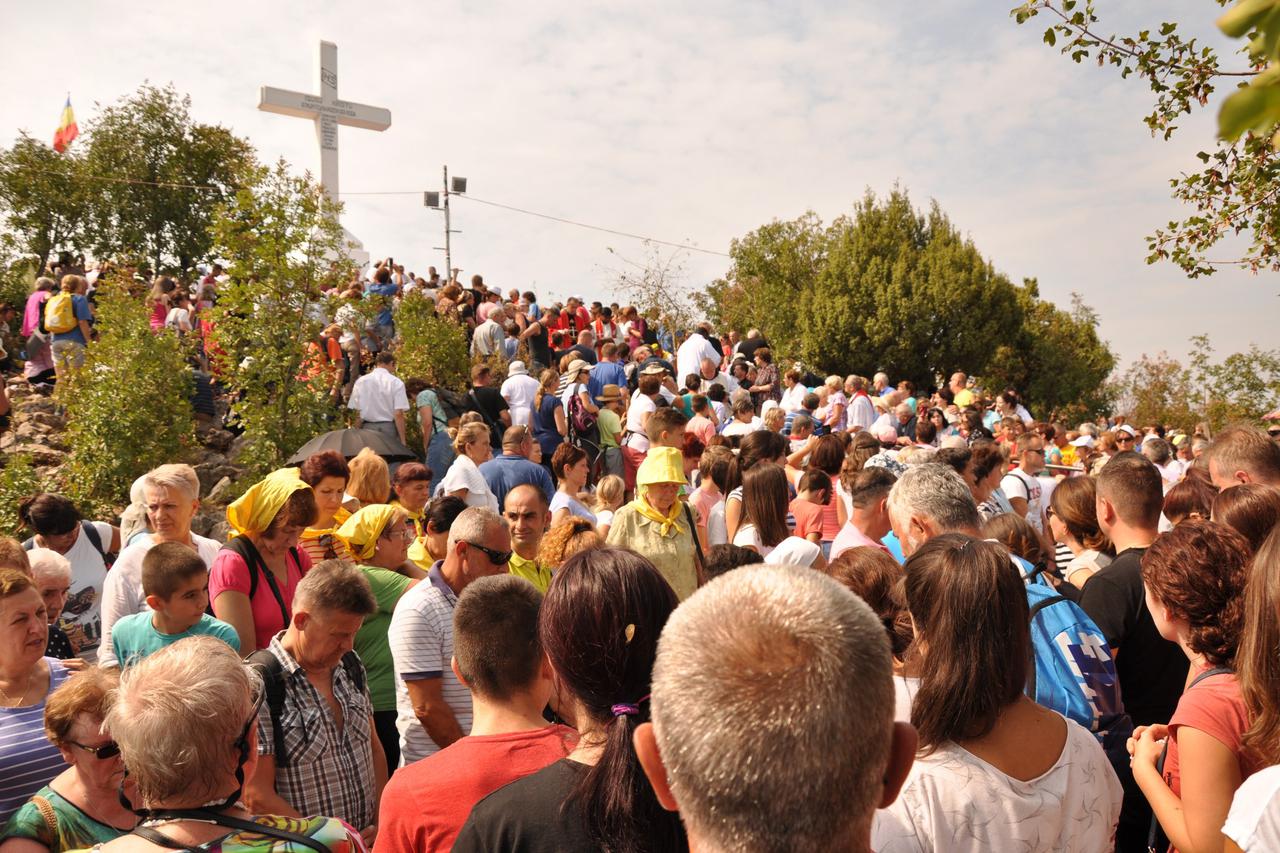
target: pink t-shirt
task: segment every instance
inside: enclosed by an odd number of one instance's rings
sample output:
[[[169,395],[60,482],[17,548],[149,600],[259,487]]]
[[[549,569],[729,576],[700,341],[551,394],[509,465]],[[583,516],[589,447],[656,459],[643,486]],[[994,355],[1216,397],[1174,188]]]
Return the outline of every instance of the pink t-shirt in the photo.
[[[715,426],[710,419],[700,415],[696,415],[688,421],[686,428],[686,432],[694,435],[706,445],[715,434]]]
[[[812,533],[821,533],[823,529],[823,520],[824,510],[823,506],[800,498],[796,498],[789,504],[789,510],[795,520],[794,535],[805,539]]]
[[[150,319],[150,325],[153,330],[164,329],[168,310],[164,301],[158,300],[154,306]]]
[[[213,562],[209,577],[209,598],[214,603],[220,593],[227,590],[240,592],[249,596],[251,580],[248,566],[242,557],[227,548],[222,548]],[[251,600],[257,648],[266,648],[274,636],[287,627],[287,621],[283,621],[280,606],[272,592],[267,579],[260,575],[255,593]],[[291,618],[291,605],[297,585],[313,564],[306,551],[298,549],[300,565],[287,556],[288,575],[287,582],[280,587],[287,615]]]
[[[1242,738],[1249,725],[1248,714],[1236,675],[1228,673],[1207,677],[1183,694],[1169,723],[1170,734],[1168,751],[1163,774],[1166,783],[1175,794],[1181,797],[1181,786],[1177,732],[1184,725],[1204,732],[1219,741],[1236,755],[1242,779],[1246,778],[1258,769],[1247,757],[1243,749]]]
[[[689,503],[698,511],[698,518],[704,520],[708,519],[712,510],[716,504],[723,500],[723,495],[700,486],[689,496]]]
[[[843,551],[858,547],[876,547],[889,554],[889,550],[883,543],[868,536],[855,525],[851,519],[843,526],[833,542],[829,559],[834,561]]]

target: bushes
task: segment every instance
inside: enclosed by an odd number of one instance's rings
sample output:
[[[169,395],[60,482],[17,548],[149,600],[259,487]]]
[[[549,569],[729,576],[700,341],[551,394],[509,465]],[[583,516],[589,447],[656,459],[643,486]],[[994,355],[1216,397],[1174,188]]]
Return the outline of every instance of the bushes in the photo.
[[[30,455],[21,453],[9,455],[0,471],[0,535],[23,539],[22,526],[18,516],[18,505],[25,498],[40,491],[41,487],[39,478]]]
[[[432,301],[424,295],[412,292],[403,298],[395,313],[395,324],[401,340],[396,351],[398,373],[402,378],[421,377],[433,387],[444,386],[461,392],[469,386],[471,360],[465,329],[453,321],[436,316]]]
[[[70,451],[62,472],[66,494],[88,511],[104,515],[113,514],[115,505],[126,501],[132,480],[159,464],[184,460],[195,445],[193,413],[191,403],[192,377],[181,342],[173,334],[153,334],[145,302],[130,295],[121,282],[101,282],[97,290],[97,327],[100,338],[89,346],[84,367],[59,385],[58,398],[67,411],[67,441]]]

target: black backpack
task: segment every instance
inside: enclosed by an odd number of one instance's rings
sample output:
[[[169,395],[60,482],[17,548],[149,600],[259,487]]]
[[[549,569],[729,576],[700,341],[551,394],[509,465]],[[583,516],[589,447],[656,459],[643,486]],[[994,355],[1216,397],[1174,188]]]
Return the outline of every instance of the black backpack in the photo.
[[[272,724],[274,756],[277,767],[288,766],[288,758],[285,748],[283,730],[279,722],[285,699],[285,690],[282,665],[274,653],[268,649],[260,649],[249,656],[246,661],[257,670],[263,681],[265,696],[265,703],[268,707]],[[341,664],[357,690],[364,693],[366,685],[365,669],[358,655],[350,649],[341,659]]]

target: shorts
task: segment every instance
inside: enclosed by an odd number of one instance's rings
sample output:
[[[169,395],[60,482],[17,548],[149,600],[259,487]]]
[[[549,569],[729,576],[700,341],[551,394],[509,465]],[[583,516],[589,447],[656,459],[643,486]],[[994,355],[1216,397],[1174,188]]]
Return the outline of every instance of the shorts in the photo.
[[[71,369],[78,369],[83,366],[86,352],[85,345],[73,340],[61,340],[52,342],[51,349],[55,366],[59,373]]]

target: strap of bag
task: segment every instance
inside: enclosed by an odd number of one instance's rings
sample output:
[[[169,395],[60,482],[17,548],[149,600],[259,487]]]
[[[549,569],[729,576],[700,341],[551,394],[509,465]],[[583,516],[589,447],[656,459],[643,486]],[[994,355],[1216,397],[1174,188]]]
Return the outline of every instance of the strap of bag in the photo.
[[[49,830],[53,838],[57,839],[59,835],[58,828],[58,821],[56,813],[51,804],[45,797],[38,795],[33,795],[31,800],[37,809]]]
[[[1055,595],[1044,599],[1031,606],[1029,610],[1029,623],[1034,622],[1035,618],[1041,611],[1050,606],[1068,600],[1065,596]],[[1028,668],[1028,676],[1027,695],[1034,699],[1037,682],[1037,677],[1036,668],[1034,664]]]
[[[697,532],[697,527],[689,504],[682,501],[684,514],[689,524],[692,538],[695,549],[697,572],[700,587],[705,581],[705,567],[706,565],[704,556]]]
[[[288,766],[288,758],[285,748],[283,731],[279,721],[284,702],[283,670],[279,660],[269,649],[260,649],[249,656],[245,661],[257,669],[263,681],[266,702],[272,724],[274,757],[277,767]]]
[[[101,557],[105,560],[107,555],[103,545],[102,540],[94,524],[90,521],[82,520],[81,525],[83,531],[91,545],[95,548]]]
[[[286,841],[299,845],[319,853],[329,853],[328,848],[316,839],[277,827],[261,824],[221,813],[203,809],[166,812],[158,816],[167,819],[189,819],[212,823],[224,827]],[[132,833],[167,849],[182,850],[192,850],[193,848],[175,841],[167,836],[145,825],[136,827]]]
[[[275,578],[256,548],[246,536],[237,536],[224,546],[241,556],[245,561],[250,573],[250,588],[249,597],[252,601],[257,591],[259,573],[264,577],[280,609],[282,625],[287,627],[290,621],[289,613],[282,594]],[[290,555],[294,560],[298,560],[296,549],[290,548]]]

